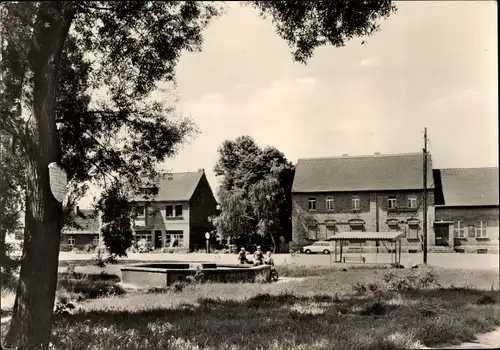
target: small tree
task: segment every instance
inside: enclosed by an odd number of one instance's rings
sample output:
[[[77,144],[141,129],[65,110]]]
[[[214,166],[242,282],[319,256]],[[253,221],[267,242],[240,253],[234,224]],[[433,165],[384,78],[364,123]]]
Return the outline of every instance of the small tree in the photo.
[[[98,207],[102,213],[102,222],[103,224],[101,229],[103,240],[112,260],[116,257],[120,257],[127,256],[126,250],[131,247],[134,237],[131,222],[131,205],[119,182],[115,181],[103,194],[98,204]]]

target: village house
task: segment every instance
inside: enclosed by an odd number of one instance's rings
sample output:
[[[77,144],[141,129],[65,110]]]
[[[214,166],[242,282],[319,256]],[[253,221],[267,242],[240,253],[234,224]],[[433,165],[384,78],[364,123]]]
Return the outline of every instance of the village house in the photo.
[[[371,232],[381,232],[398,231],[403,233],[403,251],[417,252],[422,250],[423,218],[424,214],[423,199],[423,155],[419,153],[381,155],[376,153],[368,156],[350,156],[302,159],[298,159],[292,190],[293,209],[292,220],[292,235],[294,244],[302,246],[314,241],[327,239],[340,232],[352,231]],[[434,196],[431,158],[428,154],[427,194],[428,236],[430,246],[434,241],[432,223],[434,219]],[[376,242],[366,241],[366,250],[375,249]]]
[[[460,252],[498,252],[499,242],[499,175],[497,167],[486,167],[482,168],[454,169],[434,169],[434,175],[436,184],[435,217],[434,228],[436,239],[436,245],[451,247]]]
[[[100,230],[101,226],[100,221],[100,215],[92,209],[81,209],[76,206],[75,211],[74,220],[77,225],[71,225],[72,227],[67,226],[63,228],[61,240],[61,251],[70,251],[74,249],[82,250],[87,246],[94,248],[99,246],[100,238]]]
[[[136,208],[133,227],[137,238],[150,242],[154,249],[169,248],[178,251],[190,251],[201,249],[205,246],[205,233],[213,230],[209,218],[217,214],[217,203],[203,169],[196,172],[171,173],[162,175],[157,184],[142,189],[143,194],[134,198]]]
[[[134,198],[135,209],[132,215],[134,233],[136,242],[142,240],[151,244],[153,249],[169,248],[173,251],[184,251],[202,249],[205,245],[205,233],[213,229],[208,218],[217,214],[217,204],[204,172],[201,168],[198,172],[169,173],[161,176],[157,184],[140,189],[141,194]],[[75,220],[79,227],[64,227],[61,242],[61,250],[84,249],[87,244],[93,247],[100,245],[100,236],[101,222],[99,214],[90,209],[77,209],[77,214]]]

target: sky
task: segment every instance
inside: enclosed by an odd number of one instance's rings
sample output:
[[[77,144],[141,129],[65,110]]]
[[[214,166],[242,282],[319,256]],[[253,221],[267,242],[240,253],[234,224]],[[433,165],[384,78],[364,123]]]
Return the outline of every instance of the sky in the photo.
[[[271,20],[261,18],[255,9],[235,3],[229,4],[226,14],[209,25],[204,34],[204,43],[201,52],[183,54],[177,68],[176,106],[179,113],[191,117],[201,132],[182,147],[179,154],[164,164],[164,169],[175,172],[204,170],[215,193],[219,183],[212,170],[218,158],[217,148],[226,140],[233,140],[240,135],[250,135],[261,146],[271,145],[277,147],[294,164],[299,158],[356,155],[421,152],[424,143],[423,130],[427,126],[433,168],[498,166],[497,6],[495,1],[434,1],[396,2],[398,11],[380,23],[380,31],[368,38],[352,39],[343,48],[325,47],[318,49],[306,65],[294,61],[287,43],[276,34]],[[91,198],[86,196],[80,205],[87,206]],[[162,99],[162,92],[154,97]]]

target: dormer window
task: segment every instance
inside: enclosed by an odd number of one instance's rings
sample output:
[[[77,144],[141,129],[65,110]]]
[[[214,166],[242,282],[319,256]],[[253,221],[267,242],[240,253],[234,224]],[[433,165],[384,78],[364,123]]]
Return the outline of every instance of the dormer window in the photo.
[[[144,206],[139,206],[135,208],[135,214],[137,219],[144,219],[146,215],[146,207]]]
[[[144,187],[140,189],[141,194],[145,196],[154,196],[158,194],[158,188],[154,186],[150,187]]]

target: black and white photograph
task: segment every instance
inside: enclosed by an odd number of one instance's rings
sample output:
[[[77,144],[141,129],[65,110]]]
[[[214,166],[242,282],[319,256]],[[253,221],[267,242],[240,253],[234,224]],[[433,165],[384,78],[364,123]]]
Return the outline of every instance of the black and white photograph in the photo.
[[[412,349],[492,349],[500,347],[500,270],[498,94],[498,2],[490,0],[407,1],[383,0],[269,0],[265,1],[0,1],[0,340],[2,349],[31,350],[229,350],[328,349],[377,350]]]

